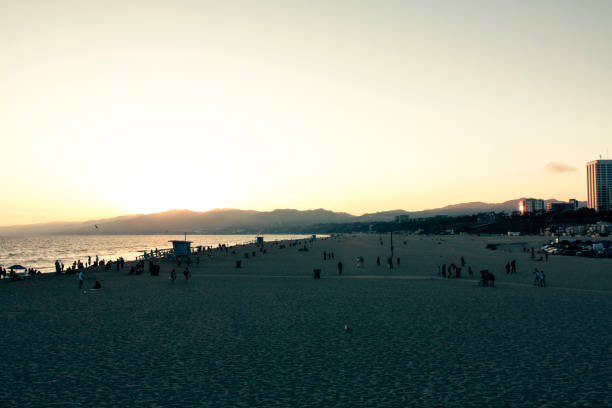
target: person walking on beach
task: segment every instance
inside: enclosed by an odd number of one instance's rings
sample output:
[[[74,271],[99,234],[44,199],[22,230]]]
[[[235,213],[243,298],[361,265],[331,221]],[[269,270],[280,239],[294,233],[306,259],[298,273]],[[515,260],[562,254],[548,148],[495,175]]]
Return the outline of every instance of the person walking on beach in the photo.
[[[78,277],[79,283],[79,289],[82,289],[84,277],[82,269],[81,271],[80,269]]]
[[[185,269],[183,273],[186,281],[189,279],[190,272],[188,268],[185,268]]]
[[[516,260],[512,260],[510,266],[511,264],[511,271],[512,273],[516,273]]]
[[[337,266],[338,268],[338,274],[341,275],[342,273],[342,271],[343,267],[342,262],[338,262]]]
[[[170,281],[171,279],[172,283],[174,283],[176,279],[176,272],[174,268],[173,268],[170,273]]]
[[[380,261],[380,256],[378,256],[377,259],[377,266],[380,266],[381,262]]]

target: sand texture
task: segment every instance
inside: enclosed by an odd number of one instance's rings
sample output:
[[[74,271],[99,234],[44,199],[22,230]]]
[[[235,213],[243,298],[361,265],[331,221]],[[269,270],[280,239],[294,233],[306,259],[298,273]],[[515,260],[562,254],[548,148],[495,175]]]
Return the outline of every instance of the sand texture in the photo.
[[[359,235],[308,242],[309,252],[266,244],[267,253],[244,259],[243,252],[257,251],[255,247],[239,248],[236,255],[216,253],[191,265],[192,277],[186,282],[179,267],[176,283],[169,282],[168,273],[173,264],[162,263],[160,277],[111,271],[87,271],[84,287],[91,288],[95,279],[102,280],[102,291],[79,291],[76,276],[42,276],[19,282],[0,281],[1,314],[0,319],[0,405],[4,407],[70,406],[210,406],[402,407],[407,406],[505,406],[528,407],[612,406],[612,260],[551,256],[548,262],[535,262],[519,248],[542,245],[541,237],[483,238],[467,236],[438,237],[394,235],[395,255],[401,257],[401,267],[390,270],[384,264],[389,252],[389,236]],[[475,278],[441,279],[436,276],[437,264],[459,263],[462,255],[475,272],[486,267],[497,276],[496,288],[479,287]],[[533,267],[544,269],[549,279],[547,288],[533,287]],[[519,273],[506,276],[503,265],[516,258]],[[484,248],[491,242],[506,244],[493,252]],[[323,251],[334,251],[335,259],[323,261]],[[322,269],[322,279],[312,279],[313,268]],[[356,268],[355,257],[364,256],[364,268]],[[343,276],[338,276],[336,262],[343,261]],[[242,259],[244,268],[235,269],[235,260]],[[376,266],[376,256],[381,256],[382,266]]]

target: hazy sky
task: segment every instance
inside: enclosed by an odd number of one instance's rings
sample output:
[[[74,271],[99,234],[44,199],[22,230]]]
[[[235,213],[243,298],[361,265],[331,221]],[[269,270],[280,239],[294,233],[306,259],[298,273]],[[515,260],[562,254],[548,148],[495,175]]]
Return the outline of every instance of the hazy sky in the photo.
[[[226,207],[263,210],[278,208],[324,208],[356,214],[398,208],[416,210],[469,201],[499,202],[523,196],[586,200],[585,163],[612,149],[612,1],[336,1],[26,1],[0,0],[0,125],[2,170],[0,174],[0,225],[59,220],[80,220],[181,208],[200,210]]]

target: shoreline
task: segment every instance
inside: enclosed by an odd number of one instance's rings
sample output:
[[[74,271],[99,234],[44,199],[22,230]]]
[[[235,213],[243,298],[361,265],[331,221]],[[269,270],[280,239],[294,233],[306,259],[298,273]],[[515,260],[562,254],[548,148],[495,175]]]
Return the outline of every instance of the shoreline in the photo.
[[[96,235],[84,235],[80,236],[72,235],[42,236],[23,237],[19,239],[38,239],[42,238],[46,240],[53,238],[60,240],[69,237],[71,240],[65,245],[79,246],[79,241],[72,240],[75,238],[85,237],[96,238],[102,238],[98,244],[98,248],[91,249],[89,252],[79,251],[81,255],[74,254],[74,257],[63,254],[64,248],[60,246],[56,248],[54,256],[46,255],[46,262],[36,261],[29,262],[19,258],[15,259],[15,254],[19,252],[19,248],[7,249],[4,257],[0,256],[0,265],[7,267],[14,264],[21,264],[27,268],[31,267],[40,271],[44,274],[52,273],[56,273],[54,265],[55,260],[59,259],[65,263],[65,269],[72,265],[73,261],[87,261],[88,255],[94,258],[96,253],[101,254],[100,260],[104,259],[113,261],[120,257],[130,261],[135,258],[142,255],[145,250],[141,248],[146,244],[146,240],[141,240],[142,237],[156,238],[162,236],[164,237],[162,241],[157,243],[169,246],[166,237],[171,235],[108,235],[104,236]],[[238,245],[233,243],[231,238],[236,237],[242,237],[241,241],[254,241],[257,235],[231,234],[226,235],[198,235],[198,237],[211,237],[215,242],[215,247],[219,244],[223,244]],[[138,242],[145,242],[141,245],[132,243],[132,246],[136,245],[142,249],[135,250],[121,245],[121,242],[115,243],[110,251],[100,247],[104,246],[104,238],[128,238],[133,239]],[[304,239],[312,234],[268,234],[263,237],[296,237],[291,239]],[[30,253],[27,257],[38,259],[37,251],[46,251],[31,243]],[[203,242],[209,245],[212,243],[205,240],[198,242]],[[147,253],[150,249],[155,249],[155,245],[151,248],[146,249]],[[222,239],[227,236],[227,240]]]

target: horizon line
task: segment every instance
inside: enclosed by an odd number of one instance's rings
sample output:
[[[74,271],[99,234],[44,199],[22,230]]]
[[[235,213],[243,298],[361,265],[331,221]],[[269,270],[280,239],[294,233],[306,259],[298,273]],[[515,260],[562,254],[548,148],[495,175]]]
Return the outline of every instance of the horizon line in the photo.
[[[104,221],[116,218],[145,216],[157,214],[161,214],[176,211],[199,213],[201,214],[218,211],[248,211],[264,213],[277,211],[290,210],[304,212],[322,210],[340,214],[344,213],[354,217],[360,217],[366,215],[397,211],[403,211],[409,213],[414,213],[439,210],[449,207],[470,204],[500,205],[511,201],[534,198],[525,196],[519,198],[507,200],[500,202],[471,201],[449,204],[435,208],[429,208],[417,210],[405,210],[400,208],[387,210],[381,210],[373,212],[365,212],[359,215],[353,214],[347,211],[341,211],[329,210],[322,207],[305,209],[289,208],[277,208],[270,210],[262,210],[231,208],[228,207],[224,208],[219,207],[208,210],[201,211],[188,209],[182,209],[174,208],[157,212],[124,214],[112,216],[104,218],[69,221],[65,220],[39,222],[24,224],[0,225],[0,228],[15,228],[33,226],[49,225],[54,224],[81,224],[91,222],[97,222]],[[541,199],[547,201],[553,200],[562,201],[555,198]],[[584,200],[577,200],[580,202],[586,201]]]

